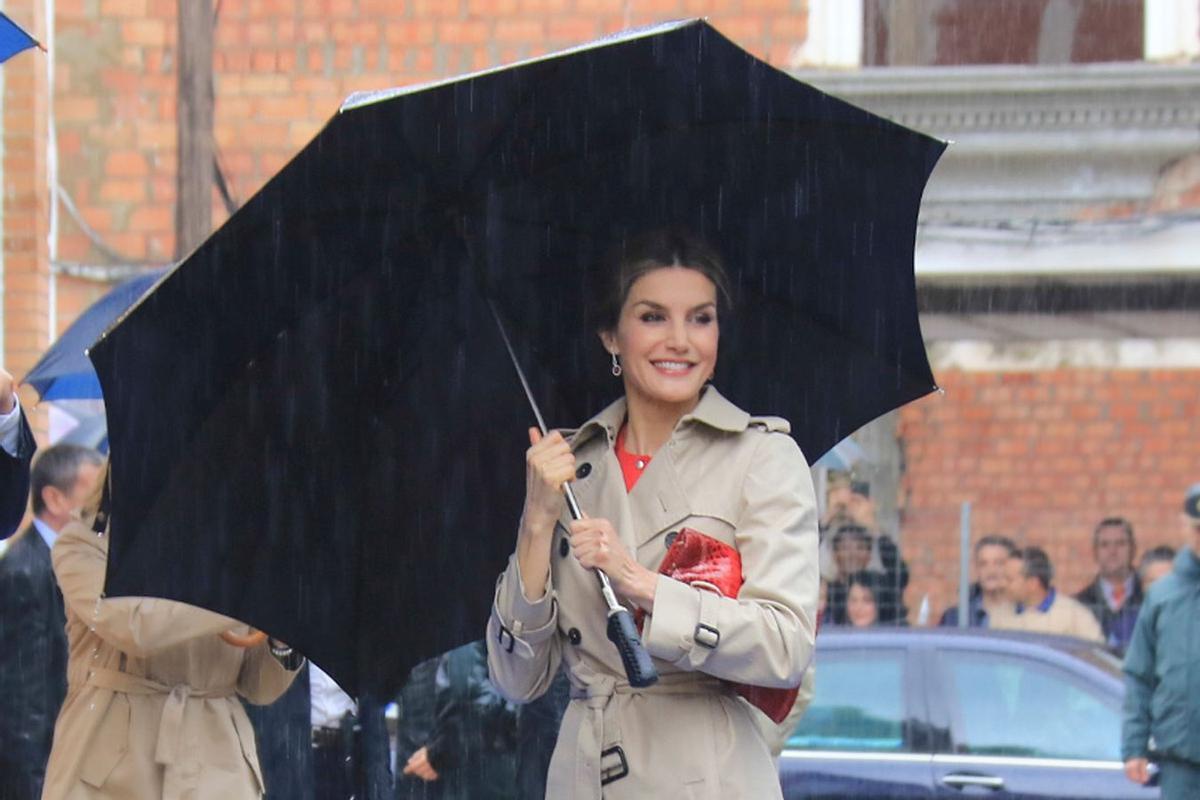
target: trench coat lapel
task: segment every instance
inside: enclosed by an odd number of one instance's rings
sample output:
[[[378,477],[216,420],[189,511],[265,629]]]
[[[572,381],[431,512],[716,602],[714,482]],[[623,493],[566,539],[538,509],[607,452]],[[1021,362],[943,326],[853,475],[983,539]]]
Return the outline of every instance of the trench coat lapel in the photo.
[[[668,528],[689,517],[692,513],[690,501],[682,486],[675,463],[672,444],[668,443],[661,448],[652,459],[628,496],[632,517],[637,523],[632,532],[635,545],[640,547]]]
[[[615,508],[620,510],[617,518],[611,520],[626,547],[635,552],[637,541],[630,501],[612,443],[615,438],[615,428],[592,421],[580,430],[576,438],[577,468],[577,477],[571,485],[581,509],[587,515],[597,508]],[[614,406],[619,404],[621,413],[616,422],[617,427],[624,415],[624,400],[619,400]],[[611,405],[602,415],[612,410]],[[586,470],[586,474],[581,474],[581,469]]]

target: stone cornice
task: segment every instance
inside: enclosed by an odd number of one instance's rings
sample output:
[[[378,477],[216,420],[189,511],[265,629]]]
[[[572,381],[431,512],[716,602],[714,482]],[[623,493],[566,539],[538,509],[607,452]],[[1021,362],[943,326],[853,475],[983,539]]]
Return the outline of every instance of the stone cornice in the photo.
[[[945,138],[958,131],[1019,132],[1032,129],[1071,130],[1100,126],[1122,129],[1194,127],[1200,120],[1200,66],[1167,66],[1141,63],[1052,66],[982,66],[919,68],[869,68],[851,72],[815,71],[794,72],[795,77],[849,101],[908,126]]]
[[[1170,214],[1154,211],[1162,176],[1171,165],[1200,152],[1200,67],[1133,63],[1088,65],[903,68],[793,72],[796,77],[870,111],[952,143],[930,180],[923,203],[917,253],[918,273],[927,277],[981,274],[1071,274],[1200,271],[1200,248],[1185,245],[1200,229],[1200,210],[1172,208]],[[1113,208],[1139,216],[1103,222]]]

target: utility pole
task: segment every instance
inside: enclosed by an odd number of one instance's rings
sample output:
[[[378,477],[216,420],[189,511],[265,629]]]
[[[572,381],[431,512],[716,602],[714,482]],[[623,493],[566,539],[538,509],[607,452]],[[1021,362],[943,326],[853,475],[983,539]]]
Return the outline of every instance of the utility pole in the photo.
[[[177,46],[178,58],[177,144],[178,160],[175,222],[177,259],[185,257],[209,235],[212,224],[213,133],[214,116],[213,103],[213,10],[210,0],[177,0],[178,28]]]

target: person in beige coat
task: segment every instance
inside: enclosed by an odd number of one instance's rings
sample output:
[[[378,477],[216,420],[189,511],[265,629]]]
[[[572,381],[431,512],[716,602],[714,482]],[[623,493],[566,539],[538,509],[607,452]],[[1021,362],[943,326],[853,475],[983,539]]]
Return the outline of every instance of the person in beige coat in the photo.
[[[1016,607],[993,612],[989,619],[989,626],[997,629],[1070,636],[1099,643],[1104,643],[1103,632],[1097,619],[1087,607],[1070,596],[1058,592],[1053,585],[1054,570],[1049,558],[1041,548],[1029,547],[1019,553],[1021,568],[1019,575],[1008,589],[1017,603]]]
[[[613,264],[597,325],[626,395],[583,425],[568,441],[556,431],[543,438],[533,429],[527,459],[527,495],[515,552],[498,583],[487,633],[491,680],[509,699],[525,703],[545,692],[562,664],[572,684],[572,694],[549,769],[546,798],[779,798],[781,792],[772,750],[781,739],[764,715],[734,694],[729,681],[787,689],[799,685],[813,655],[818,581],[816,506],[809,468],[783,419],[752,416],[726,400],[708,381],[715,365],[718,339],[717,308],[726,281],[717,256],[692,236],[667,230],[634,241]],[[686,526],[738,548],[745,583],[734,599],[656,573],[675,532]],[[630,688],[619,655],[606,636],[606,606],[591,570],[604,568],[623,603],[646,613],[642,637],[660,675],[658,683],[645,689]],[[587,519],[574,522],[565,511],[560,487],[569,479]]]
[[[54,570],[65,601],[69,647],[67,695],[56,724],[42,800],[207,800],[250,800],[264,793],[252,728],[237,694],[256,704],[271,703],[287,689],[304,660],[270,639],[246,650],[226,643],[218,636],[224,631],[246,632],[245,626],[233,619],[179,603],[158,599],[102,597],[109,539],[75,521],[64,528],[52,551]]]

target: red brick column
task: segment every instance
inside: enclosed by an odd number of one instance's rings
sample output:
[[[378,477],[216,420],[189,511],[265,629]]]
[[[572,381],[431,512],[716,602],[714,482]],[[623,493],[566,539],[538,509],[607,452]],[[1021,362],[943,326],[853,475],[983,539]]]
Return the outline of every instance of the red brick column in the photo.
[[[38,50],[26,50],[3,64],[3,171],[4,351],[0,356],[7,371],[19,378],[31,367],[49,342],[49,264],[47,246],[49,199],[46,174],[47,93],[45,54]],[[38,38],[44,38],[42,0],[8,0],[4,12]],[[23,404],[29,409],[37,395],[26,389],[21,392]],[[34,423],[45,422],[35,415]]]

